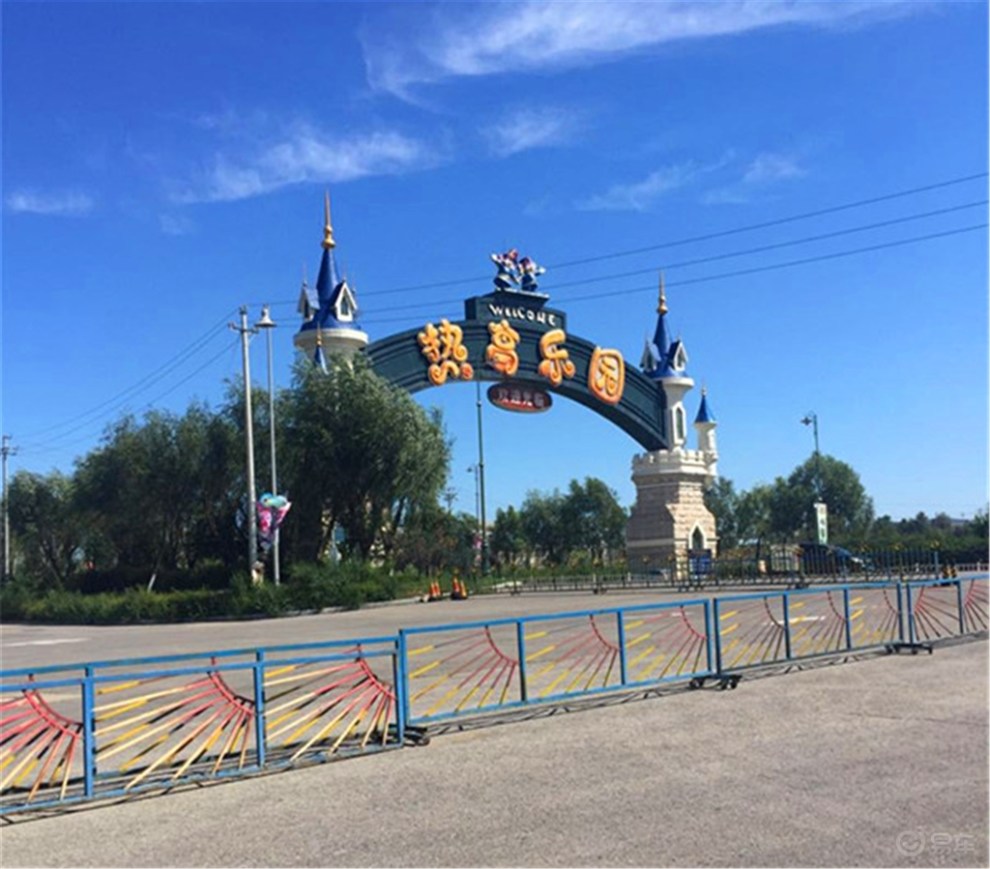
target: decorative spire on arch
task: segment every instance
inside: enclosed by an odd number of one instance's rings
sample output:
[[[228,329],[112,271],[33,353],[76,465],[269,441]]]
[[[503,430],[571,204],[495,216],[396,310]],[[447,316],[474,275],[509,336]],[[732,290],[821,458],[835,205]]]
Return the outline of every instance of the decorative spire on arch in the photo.
[[[703,385],[701,393],[701,400],[698,412],[695,420],[695,424],[716,424],[716,419],[708,404],[707,397],[707,388]]]
[[[325,216],[324,237],[321,244],[324,250],[329,251],[335,247],[335,241],[333,237],[333,231],[331,222],[330,201],[328,189],[325,193]]]

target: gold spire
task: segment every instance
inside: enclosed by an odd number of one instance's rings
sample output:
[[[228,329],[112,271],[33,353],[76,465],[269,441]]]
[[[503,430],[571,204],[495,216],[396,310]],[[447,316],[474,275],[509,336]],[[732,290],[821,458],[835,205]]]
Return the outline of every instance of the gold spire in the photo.
[[[330,209],[330,204],[329,191],[325,192],[325,216],[324,237],[322,242],[322,246],[325,250],[329,250],[335,247],[331,222]]]
[[[664,316],[668,310],[666,302],[664,283],[664,277],[661,270],[659,278],[659,296],[657,313]]]

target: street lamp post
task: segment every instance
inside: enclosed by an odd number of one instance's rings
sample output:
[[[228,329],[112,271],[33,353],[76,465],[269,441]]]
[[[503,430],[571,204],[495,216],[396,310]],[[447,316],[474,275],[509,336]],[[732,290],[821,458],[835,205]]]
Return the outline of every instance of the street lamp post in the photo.
[[[813,427],[814,443],[815,487],[816,500],[814,505],[816,520],[816,533],[818,542],[824,544],[828,542],[828,529],[827,506],[823,498],[823,488],[821,472],[818,425],[818,418],[816,412],[810,411],[799,421],[804,425]]]
[[[272,335],[276,323],[271,319],[269,305],[262,306],[262,313],[259,320],[255,325],[255,330],[264,331],[266,335],[269,418],[270,462],[271,490],[273,496],[278,496],[276,449],[276,435],[274,389]],[[273,567],[273,579],[275,585],[280,585],[279,530],[276,526],[273,533],[272,553]]]
[[[254,334],[256,330],[247,325],[247,306],[240,306],[240,325],[229,324],[229,328],[240,333],[242,352],[242,361],[245,397],[245,420],[246,462],[248,497],[248,569],[253,579],[255,564],[257,560],[257,524],[253,432],[253,420],[249,355],[248,348],[249,335]]]
[[[476,397],[478,437],[479,460],[478,464],[480,512],[481,536],[481,571],[483,576],[487,575],[489,566],[486,526],[485,484],[484,469],[481,387],[480,380],[476,380]]]
[[[820,461],[818,420],[816,412],[810,412],[799,421],[806,426],[812,425],[814,438],[815,478],[816,495],[821,501],[822,493],[822,487]]]
[[[477,541],[480,547],[482,544],[483,535],[482,530],[480,491],[479,464],[473,464],[466,469],[473,474],[475,482],[475,512]],[[479,570],[481,565],[479,563]],[[479,558],[481,553],[479,552]]]

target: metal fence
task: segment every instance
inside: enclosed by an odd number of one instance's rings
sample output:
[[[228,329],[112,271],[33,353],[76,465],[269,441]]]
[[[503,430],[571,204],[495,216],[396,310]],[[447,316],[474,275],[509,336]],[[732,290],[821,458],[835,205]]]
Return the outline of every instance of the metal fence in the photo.
[[[914,644],[934,641],[988,630],[988,584],[986,580],[969,578],[944,581],[913,582],[905,584],[907,627],[907,642]]]
[[[710,637],[711,601],[697,601],[605,609],[409,629],[400,632],[401,657],[408,663],[405,720],[412,726],[440,720],[619,690],[673,680],[705,677],[714,673],[714,660]]]
[[[229,777],[316,760],[401,746],[405,730],[395,690],[398,663],[394,636],[356,641],[318,643],[59,666],[0,672],[0,812],[130,794],[196,781]]]
[[[990,620],[987,577],[905,582],[866,583],[756,592],[719,597],[405,629],[395,636],[0,671],[0,815],[116,796],[401,747],[426,724],[679,682],[701,685],[711,677],[727,688],[752,669],[878,649],[920,648],[939,640],[987,631]]]
[[[493,593],[581,591],[646,590],[653,588],[686,591],[709,588],[770,587],[778,586],[794,588],[810,585],[876,582],[903,582],[952,578],[968,572],[983,573],[987,567],[986,563],[955,564],[937,549],[882,549],[841,557],[817,553],[800,555],[801,549],[795,545],[773,545],[759,558],[734,558],[694,559],[686,557],[671,558],[666,565],[650,570],[635,570],[539,576],[517,575],[496,579],[489,588]]]

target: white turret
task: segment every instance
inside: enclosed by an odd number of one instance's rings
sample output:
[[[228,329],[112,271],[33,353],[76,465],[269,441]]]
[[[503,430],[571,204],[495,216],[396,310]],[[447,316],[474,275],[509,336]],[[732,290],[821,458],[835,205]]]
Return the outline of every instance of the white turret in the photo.
[[[718,456],[715,429],[718,423],[708,405],[706,390],[703,386],[702,391],[701,403],[694,424],[697,434],[698,449],[703,455],[706,468],[706,488],[710,487],[717,477],[717,462]]]

